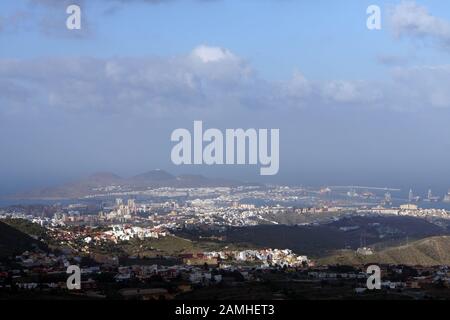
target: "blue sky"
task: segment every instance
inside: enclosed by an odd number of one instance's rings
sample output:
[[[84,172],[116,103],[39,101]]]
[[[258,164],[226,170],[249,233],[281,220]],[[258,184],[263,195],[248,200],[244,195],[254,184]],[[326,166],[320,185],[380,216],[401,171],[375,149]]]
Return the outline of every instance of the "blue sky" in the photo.
[[[92,33],[75,41],[72,37],[52,36],[42,33],[37,18],[49,14],[64,27],[64,6],[30,6],[30,1],[3,1],[0,5],[3,16],[13,15],[17,12],[29,12],[31,23],[25,23],[18,31],[4,33],[0,39],[0,57],[29,58],[43,56],[59,56],[74,55],[103,57],[152,55],[169,56],[183,54],[200,44],[223,47],[250,61],[261,74],[272,79],[282,79],[290,76],[293,69],[301,69],[307,76],[319,79],[334,78],[356,79],[380,76],[385,70],[377,62],[377,55],[413,55],[417,47],[409,42],[394,40],[388,28],[386,18],[390,7],[399,2],[392,1],[346,1],[344,5],[336,1],[254,0],[203,1],[187,0],[164,1],[158,4],[149,4],[143,1],[126,4],[120,2],[98,0],[83,2],[83,17]],[[383,30],[369,32],[366,27],[366,7],[375,3],[382,8]],[[426,1],[426,7],[432,12],[438,13],[440,17],[450,20],[450,11],[443,0]],[[446,61],[448,54],[422,48],[418,58],[425,62]]]
[[[280,182],[322,184],[352,183],[437,186],[445,190],[450,171],[450,146],[446,139],[450,134],[446,119],[450,116],[450,95],[447,84],[450,79],[450,5],[445,1],[343,1],[247,0],[187,0],[153,1],[77,0],[82,9],[82,31],[65,30],[67,0],[23,0],[0,2],[0,147],[3,152],[0,162],[1,190],[8,191],[36,185],[55,183],[97,171],[113,171],[125,176],[158,167],[177,173],[191,172],[258,180],[257,168],[175,167],[170,164],[170,132],[179,127],[191,128],[193,120],[203,120],[209,127],[230,128],[242,127],[281,128],[281,172],[274,180]],[[382,31],[369,31],[366,27],[366,9],[372,3],[382,8]]]

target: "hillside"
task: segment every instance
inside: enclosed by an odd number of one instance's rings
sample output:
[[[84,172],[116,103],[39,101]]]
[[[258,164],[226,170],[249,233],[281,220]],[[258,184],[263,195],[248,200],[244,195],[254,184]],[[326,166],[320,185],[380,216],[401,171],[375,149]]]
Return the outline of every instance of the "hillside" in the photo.
[[[32,222],[24,219],[12,218],[7,218],[0,221],[23,233],[32,237],[32,238],[40,240],[40,239],[44,239],[44,240],[48,239],[47,230],[43,227],[38,224]]]
[[[339,251],[335,254],[318,260],[318,264],[325,265],[332,265],[336,264],[347,265],[355,265],[371,263],[386,264],[393,264],[416,265],[425,266],[450,265],[450,236],[440,236],[427,238],[413,242],[407,245],[388,248],[369,256],[356,255],[355,251],[345,250]]]
[[[31,250],[37,247],[42,248],[46,247],[42,243],[34,239],[30,236],[1,221],[0,222],[0,258],[4,258],[9,256],[23,253],[24,251]]]
[[[235,243],[249,243],[259,246],[265,247],[288,248],[299,254],[303,254],[313,257],[320,257],[327,256],[338,250],[347,248],[356,250],[361,245],[362,237],[367,246],[390,247],[404,242],[407,237],[411,239],[423,239],[431,237],[449,235],[444,228],[439,227],[423,219],[411,217],[354,217],[323,225],[297,226],[281,225],[263,225],[247,227],[229,228],[225,234],[228,242]],[[341,227],[358,227],[358,229],[350,231],[343,231]],[[196,233],[183,235],[192,239],[196,239]],[[206,233],[202,236],[211,236]]]

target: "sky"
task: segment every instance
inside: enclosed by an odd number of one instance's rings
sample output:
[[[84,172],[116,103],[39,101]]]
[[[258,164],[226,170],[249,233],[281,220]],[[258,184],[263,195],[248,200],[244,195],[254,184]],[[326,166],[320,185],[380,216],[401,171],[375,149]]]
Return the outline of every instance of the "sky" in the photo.
[[[444,0],[412,1],[348,1],[244,0],[77,0],[19,0],[0,2],[0,194],[39,186],[56,184],[100,171],[111,171],[125,177],[158,168],[177,174],[194,173],[245,180],[318,185],[355,184],[450,189],[450,89],[450,4]],[[193,120],[202,120],[208,128],[280,128],[280,172],[274,177],[259,177],[259,166],[175,166],[170,162],[171,132],[179,127],[192,130]],[[77,3],[82,9],[82,30],[67,30],[66,25],[66,6]],[[366,25],[368,6],[374,4],[381,8],[381,30],[369,30]]]

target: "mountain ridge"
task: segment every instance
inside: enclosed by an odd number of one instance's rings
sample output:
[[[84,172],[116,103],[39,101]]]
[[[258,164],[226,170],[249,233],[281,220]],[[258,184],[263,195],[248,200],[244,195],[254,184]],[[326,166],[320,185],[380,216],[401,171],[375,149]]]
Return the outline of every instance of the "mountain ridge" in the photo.
[[[10,199],[52,199],[56,200],[63,199],[74,199],[103,192],[108,192],[108,190],[118,190],[122,189],[134,191],[141,191],[149,188],[168,187],[230,187],[242,184],[242,182],[234,180],[210,178],[200,175],[187,174],[175,176],[163,170],[157,169],[129,177],[122,177],[110,172],[98,172],[86,177],[54,187],[39,188],[28,192],[21,192],[5,198]]]

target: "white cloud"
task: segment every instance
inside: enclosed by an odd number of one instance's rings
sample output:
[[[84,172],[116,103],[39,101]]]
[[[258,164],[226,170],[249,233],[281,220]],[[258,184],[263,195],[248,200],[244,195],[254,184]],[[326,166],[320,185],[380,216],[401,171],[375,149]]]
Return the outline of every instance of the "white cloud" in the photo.
[[[351,82],[347,81],[333,81],[328,83],[324,87],[323,92],[325,97],[338,102],[352,102],[358,99],[358,90],[355,84]]]
[[[313,85],[312,84],[302,73],[297,70],[295,70],[293,75],[290,81],[287,83],[286,88],[286,94],[293,97],[306,97],[312,94],[313,89]]]
[[[212,47],[204,45],[200,45],[193,50],[192,55],[192,56],[201,60],[201,61],[205,63],[216,62],[226,60],[235,60],[237,59],[235,55],[228,50],[223,48],[217,47]]]
[[[431,39],[448,50],[450,47],[450,22],[431,14],[425,7],[418,5],[412,1],[404,1],[393,7],[390,13],[390,25],[395,36],[400,37],[408,37],[426,39]]]
[[[323,85],[322,93],[325,98],[333,103],[350,104],[359,104],[363,106],[371,106],[381,102],[385,95],[379,87],[377,83],[366,81],[335,80],[337,81],[330,81],[324,84]]]
[[[396,85],[393,87],[396,91],[396,98],[406,107],[415,109],[428,107],[441,108],[450,108],[450,93],[448,89],[448,83],[450,83],[450,65],[444,65],[440,66],[427,66],[407,68],[396,68],[393,72],[393,79]]]

